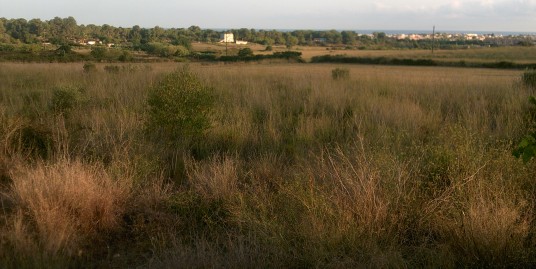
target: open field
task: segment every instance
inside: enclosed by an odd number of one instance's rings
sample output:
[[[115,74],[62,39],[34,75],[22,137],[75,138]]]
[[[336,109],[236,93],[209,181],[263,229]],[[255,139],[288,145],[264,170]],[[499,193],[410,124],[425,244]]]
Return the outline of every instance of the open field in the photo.
[[[363,50],[353,49],[347,50],[340,47],[306,46],[295,46],[291,50],[301,52],[303,57],[306,61],[310,61],[312,57],[326,55],[343,55],[351,57],[367,57],[371,58],[382,57],[405,59],[431,59],[441,61],[452,61],[489,62],[508,61],[518,63],[536,63],[536,47],[503,47],[481,48],[475,48],[451,50],[436,50],[433,55],[430,50],[413,49],[411,50]],[[288,49],[284,46],[273,46],[273,51],[265,51],[266,46],[255,44],[242,45],[228,44],[229,53],[235,53],[241,48],[250,47],[255,54],[268,54],[274,51],[285,51]],[[221,53],[225,53],[225,44],[192,43],[194,51],[218,51]]]
[[[231,64],[215,63],[191,64],[186,72],[180,63],[126,65],[115,72],[104,71],[105,64],[97,64],[96,72],[83,72],[83,64],[0,64],[0,268],[105,267],[175,268],[182,267],[248,267],[413,268],[507,267],[533,268],[536,264],[536,162],[524,163],[511,155],[515,144],[531,129],[531,108],[527,100],[535,91],[521,83],[521,71],[482,69],[344,65],[350,70],[348,79],[333,80],[331,71],[341,65],[319,64]],[[212,97],[208,108],[195,114],[207,113],[209,128],[193,136],[184,130],[196,130],[201,123],[154,114],[155,91],[173,87],[165,82],[188,76],[187,85],[204,85]],[[419,57],[419,51],[374,51]],[[472,53],[442,52],[448,57],[472,58]],[[204,103],[203,95],[193,95],[192,107]],[[180,129],[168,124],[168,117],[180,122]],[[319,52],[302,50],[306,58]],[[485,61],[484,50],[474,58]],[[504,50],[506,55],[517,55],[518,51]],[[171,105],[177,100],[164,96]]]

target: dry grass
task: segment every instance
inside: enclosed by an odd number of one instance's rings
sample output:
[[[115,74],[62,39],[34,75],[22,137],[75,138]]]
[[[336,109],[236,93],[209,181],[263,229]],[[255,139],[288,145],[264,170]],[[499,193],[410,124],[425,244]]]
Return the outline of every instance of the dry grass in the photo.
[[[535,163],[524,164],[511,156],[512,145],[528,130],[528,96],[534,93],[520,84],[520,71],[445,68],[348,66],[350,77],[346,80],[332,80],[331,71],[340,65],[246,64],[190,65],[191,70],[213,89],[217,100],[210,130],[191,145],[172,149],[148,135],[145,127],[147,90],[166,73],[181,65],[167,63],[113,75],[102,71],[84,75],[81,64],[1,64],[0,71],[0,187],[2,210],[0,214],[0,265],[4,267],[205,267],[405,267],[534,267],[536,249],[534,217]],[[57,114],[49,108],[53,90],[62,84],[81,87],[83,96],[69,113]]]
[[[62,160],[55,164],[37,164],[33,167],[19,167],[20,171],[13,173],[11,193],[16,213],[13,223],[14,237],[10,240],[16,252],[22,251],[26,255],[31,255],[23,251],[29,248],[26,236],[34,238],[38,250],[51,257],[64,255],[68,256],[79,255],[84,252],[84,245],[95,238],[101,233],[109,233],[121,227],[121,216],[124,212],[124,205],[129,197],[131,183],[129,179],[114,179],[105,172],[101,166],[87,165],[77,161]],[[26,234],[22,234],[23,230],[27,230]]]

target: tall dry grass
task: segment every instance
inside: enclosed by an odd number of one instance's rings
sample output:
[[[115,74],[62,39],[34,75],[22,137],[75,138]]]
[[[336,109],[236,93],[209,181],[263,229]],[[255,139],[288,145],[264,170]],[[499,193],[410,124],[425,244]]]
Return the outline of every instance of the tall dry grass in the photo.
[[[277,64],[190,65],[190,70],[215,91],[216,101],[211,128],[191,145],[171,148],[145,130],[147,90],[165,74],[180,64],[156,64],[146,68],[112,74],[103,72],[100,64],[96,73],[84,74],[81,64],[3,64],[0,69],[0,167],[2,208],[0,222],[2,245],[0,252],[4,267],[44,267],[48,265],[92,267],[338,267],[533,267],[536,263],[534,212],[535,174],[534,163],[524,164],[510,155],[514,144],[528,130],[528,96],[534,93],[521,84],[519,71],[443,68],[348,66],[350,79],[333,81],[330,70],[341,66]],[[50,108],[55,91],[71,87],[82,89],[73,109],[61,114]]]

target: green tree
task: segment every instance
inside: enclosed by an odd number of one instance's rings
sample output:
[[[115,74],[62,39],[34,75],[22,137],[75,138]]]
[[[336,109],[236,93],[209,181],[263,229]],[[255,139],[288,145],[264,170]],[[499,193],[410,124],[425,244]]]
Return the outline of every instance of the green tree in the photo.
[[[70,45],[66,44],[61,44],[57,50],[56,49],[56,54],[62,56],[64,56],[72,53],[72,50]]]
[[[289,49],[297,45],[299,41],[298,38],[289,34],[288,36],[287,34],[286,41],[286,47]]]
[[[353,31],[342,31],[341,34],[342,38],[342,42],[347,45],[354,45],[356,42],[356,33]]]
[[[384,40],[386,38],[386,34],[383,32],[374,32],[373,35],[375,39],[380,40]]]
[[[92,48],[90,53],[92,57],[98,60],[102,60],[106,57],[107,53],[107,51],[105,47],[97,46],[92,47]]]
[[[129,32],[128,36],[128,40],[134,44],[135,45],[139,45],[141,42],[142,37],[141,34],[141,28],[137,25],[135,25]]]
[[[4,18],[0,19],[0,42],[4,39],[5,31],[4,23],[2,19]]]

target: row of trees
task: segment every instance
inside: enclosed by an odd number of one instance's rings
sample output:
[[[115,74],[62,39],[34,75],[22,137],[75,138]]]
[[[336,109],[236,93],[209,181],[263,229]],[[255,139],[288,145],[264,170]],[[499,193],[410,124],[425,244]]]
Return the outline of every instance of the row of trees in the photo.
[[[158,43],[183,47],[189,50],[191,42],[216,42],[220,40],[220,36],[223,32],[210,29],[202,29],[197,26],[191,26],[187,28],[164,28],[157,26],[150,28],[143,28],[137,25],[130,28],[116,27],[107,24],[101,25],[79,25],[73,17],[63,18],[56,17],[45,22],[39,19],[12,19],[0,18],[0,43],[10,43],[37,44],[48,42],[59,45],[75,43],[82,40],[99,40],[105,43],[119,44],[145,50],[148,44]],[[321,44],[350,46],[368,48],[431,48],[431,40],[414,41],[410,40],[398,40],[394,38],[389,38],[384,32],[377,32],[372,35],[359,35],[353,31],[343,31],[329,30],[325,31],[311,30],[297,30],[288,32],[273,30],[261,30],[243,28],[231,30],[237,40],[242,40],[265,45],[285,45],[289,48],[298,45],[314,45]],[[458,47],[458,41],[438,40],[439,45],[443,48]],[[476,40],[474,41],[462,41],[461,45],[485,45],[482,41]],[[508,40],[513,45],[518,43],[518,40]]]
[[[63,44],[85,39],[98,39],[105,43],[123,44],[128,43],[134,45],[145,44],[153,42],[162,42],[185,46],[187,42],[216,42],[220,40],[221,32],[209,29],[202,29],[196,25],[188,28],[164,28],[157,26],[150,28],[143,28],[137,25],[130,28],[116,27],[105,24],[100,26],[91,24],[87,25],[79,25],[73,17],[63,18],[55,17],[54,19],[43,21],[39,19],[12,19],[0,18],[0,43],[19,43],[32,44],[46,42],[57,44]],[[300,30],[289,32],[284,32],[273,30],[259,30],[243,28],[241,29],[231,30],[237,39],[268,45],[285,45],[289,46],[300,45],[310,45],[318,43],[318,39],[323,41],[320,43],[354,45],[360,41],[364,42],[371,38],[364,36],[358,36],[354,31],[344,31],[340,32],[335,30],[324,31]],[[380,38],[386,34],[378,33]]]

